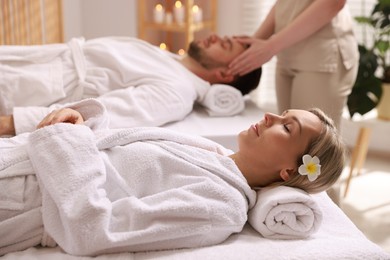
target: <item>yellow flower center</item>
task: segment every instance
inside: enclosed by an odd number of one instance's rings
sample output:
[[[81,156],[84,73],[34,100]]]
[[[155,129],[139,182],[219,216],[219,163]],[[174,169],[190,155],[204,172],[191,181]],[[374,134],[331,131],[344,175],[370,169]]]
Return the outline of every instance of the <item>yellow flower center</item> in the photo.
[[[307,166],[307,171],[309,174],[313,174],[315,173],[317,169],[317,165],[313,163],[309,163]]]

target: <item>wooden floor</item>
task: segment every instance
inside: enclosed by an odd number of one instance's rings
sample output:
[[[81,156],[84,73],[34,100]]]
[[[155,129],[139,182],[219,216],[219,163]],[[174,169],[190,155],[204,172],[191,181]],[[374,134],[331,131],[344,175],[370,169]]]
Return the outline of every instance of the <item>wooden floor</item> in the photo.
[[[341,186],[340,207],[352,221],[366,236],[369,239],[380,246],[385,250],[390,253],[390,169],[390,156],[386,155],[369,153],[360,175],[356,176],[352,178],[347,196],[344,199],[342,195],[345,187],[345,182],[349,174],[349,168],[346,168],[341,178],[340,183]]]

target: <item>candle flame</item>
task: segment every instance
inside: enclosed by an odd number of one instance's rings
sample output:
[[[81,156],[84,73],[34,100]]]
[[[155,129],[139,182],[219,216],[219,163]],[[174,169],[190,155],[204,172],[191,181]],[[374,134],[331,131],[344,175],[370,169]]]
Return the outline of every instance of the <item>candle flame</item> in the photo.
[[[182,56],[183,55],[185,54],[185,50],[184,49],[180,49],[178,52],[178,54]]]
[[[161,11],[163,8],[164,7],[160,4],[157,4],[155,8],[156,10]]]
[[[175,4],[176,9],[177,8],[181,8],[182,7],[182,3],[180,1],[176,1]]]
[[[195,5],[192,7],[192,10],[194,13],[199,12],[199,6]]]
[[[162,43],[159,45],[160,49],[166,50],[167,49],[167,45],[164,43]]]

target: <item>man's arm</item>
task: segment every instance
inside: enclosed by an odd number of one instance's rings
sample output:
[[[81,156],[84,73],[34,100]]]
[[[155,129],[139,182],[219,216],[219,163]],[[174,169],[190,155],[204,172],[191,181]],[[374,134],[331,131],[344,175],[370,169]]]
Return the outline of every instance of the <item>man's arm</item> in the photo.
[[[0,116],[0,136],[5,135],[15,135],[15,133],[14,120],[12,115],[9,115],[5,116]]]
[[[196,99],[196,91],[192,86],[190,82],[183,79],[183,81],[179,80],[174,80],[171,82],[157,82],[153,81],[149,84],[144,84],[134,87],[130,87],[109,92],[96,98],[106,107],[110,120],[110,128],[121,128],[143,126],[160,126],[170,122],[181,120],[192,111],[193,106]]]

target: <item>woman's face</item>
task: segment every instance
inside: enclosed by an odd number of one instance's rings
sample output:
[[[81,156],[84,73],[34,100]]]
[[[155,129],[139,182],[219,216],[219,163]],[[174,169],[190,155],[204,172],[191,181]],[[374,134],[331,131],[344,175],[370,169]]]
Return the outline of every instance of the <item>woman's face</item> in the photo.
[[[322,126],[320,119],[315,115],[310,112],[303,110],[287,110],[281,116],[269,113],[265,114],[263,120],[253,125],[247,130],[241,132],[238,139],[239,151],[252,165],[260,167],[267,172],[271,171],[279,174],[280,170],[285,169],[289,169],[293,170],[297,168],[296,161],[302,156],[310,141],[320,134]]]

